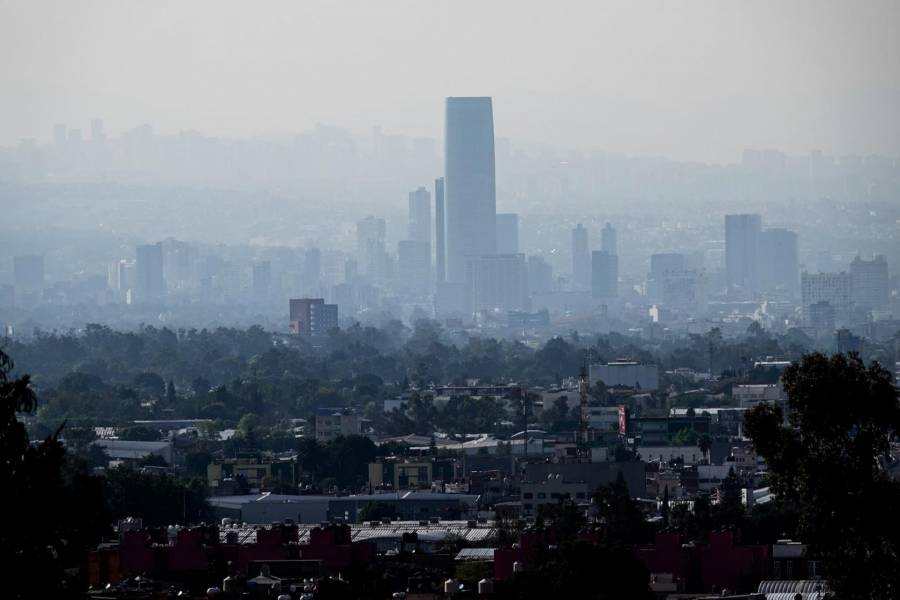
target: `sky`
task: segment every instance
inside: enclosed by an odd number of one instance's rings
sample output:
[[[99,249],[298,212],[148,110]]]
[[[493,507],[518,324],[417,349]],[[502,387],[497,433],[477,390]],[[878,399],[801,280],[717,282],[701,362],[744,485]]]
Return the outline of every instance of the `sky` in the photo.
[[[89,131],[89,119],[101,118],[111,136],[146,122],[163,134],[193,129],[209,135],[240,138],[298,133],[322,122],[365,133],[378,124],[385,132],[442,138],[445,96],[492,95],[497,134],[514,140],[717,163],[738,161],[743,148],[772,148],[798,155],[817,148],[831,154],[900,154],[900,2],[893,0],[837,1],[543,1],[518,0],[255,2],[184,0],[169,2],[0,0],[0,145],[10,145],[25,137],[49,141],[54,122]]]

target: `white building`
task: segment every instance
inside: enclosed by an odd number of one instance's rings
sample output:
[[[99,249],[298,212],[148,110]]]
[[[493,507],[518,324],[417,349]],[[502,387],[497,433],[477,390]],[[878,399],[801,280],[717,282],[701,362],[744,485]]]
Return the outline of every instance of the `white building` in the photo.
[[[734,385],[732,389],[732,396],[738,403],[741,408],[752,408],[763,402],[768,402],[774,404],[783,404],[786,400],[786,396],[783,387],[780,383],[778,384],[744,384]]]

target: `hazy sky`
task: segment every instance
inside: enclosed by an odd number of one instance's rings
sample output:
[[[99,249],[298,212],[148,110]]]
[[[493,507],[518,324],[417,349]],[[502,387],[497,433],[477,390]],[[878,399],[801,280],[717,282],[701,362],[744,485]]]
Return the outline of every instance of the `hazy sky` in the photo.
[[[0,0],[0,144],[8,145],[25,136],[48,140],[57,121],[88,131],[90,118],[101,117],[111,135],[148,121],[163,133],[193,128],[209,134],[239,137],[301,131],[321,121],[363,132],[378,124],[387,132],[442,137],[443,98],[449,95],[493,95],[497,134],[517,139],[603,149],[615,152],[718,161],[736,161],[744,147],[772,147],[800,154],[816,147],[834,153],[900,153],[900,0],[707,2],[430,1],[229,2],[184,0],[168,2]]]

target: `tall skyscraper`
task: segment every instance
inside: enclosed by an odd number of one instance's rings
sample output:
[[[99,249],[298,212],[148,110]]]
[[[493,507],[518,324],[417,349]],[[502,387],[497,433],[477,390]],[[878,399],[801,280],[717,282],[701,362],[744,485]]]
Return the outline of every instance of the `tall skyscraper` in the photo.
[[[499,254],[515,254],[519,252],[518,229],[518,215],[515,213],[498,213],[496,216],[496,252]]]
[[[136,269],[135,294],[135,303],[157,303],[162,301],[166,291],[163,273],[163,246],[161,242],[156,244],[140,245],[136,247]]]
[[[446,267],[445,224],[444,177],[435,179],[435,268],[436,272],[435,276],[437,285],[444,283],[446,279]]]
[[[587,290],[591,289],[591,256],[588,241],[588,234],[587,230],[580,222],[572,231],[572,240],[573,280],[574,286],[578,289],[583,290]]]
[[[39,291],[44,287],[45,270],[44,269],[44,257],[37,255],[25,255],[13,257],[13,282],[16,293],[23,293]]]
[[[763,290],[770,292],[783,292],[795,296],[799,289],[800,281],[798,245],[798,237],[795,232],[779,228],[765,229],[760,233],[759,242],[759,271],[760,285]]]
[[[854,305],[865,310],[884,308],[888,304],[890,297],[888,266],[886,259],[883,255],[877,255],[871,260],[865,260],[857,256],[850,264],[851,288],[851,298]]]
[[[844,322],[848,318],[852,301],[852,279],[850,274],[845,272],[838,273],[823,273],[813,274],[803,273],[801,277],[801,292],[803,316],[807,323],[816,327],[816,322],[828,321],[820,316],[828,314],[832,321]]]
[[[686,270],[686,258],[684,254],[676,253],[657,253],[651,255],[650,262],[650,271],[647,280],[646,293],[647,297],[650,302],[661,302],[663,298],[664,282],[667,274],[679,272]]]
[[[466,278],[466,255],[487,255],[496,253],[496,206],[494,138],[491,97],[448,97],[446,103],[445,143],[446,279],[452,282],[464,282]]]
[[[408,239],[419,242],[431,243],[431,202],[430,193],[423,187],[419,187],[418,189],[409,193],[409,216]]]
[[[618,255],[617,248],[617,231],[607,222],[601,232],[601,250],[613,255]]]
[[[592,252],[591,264],[592,272],[592,296],[595,298],[613,298],[617,296],[618,280],[618,256],[601,250]]]
[[[759,291],[759,251],[761,224],[761,217],[757,214],[725,215],[725,229],[726,277],[729,294],[741,296],[753,296]]]

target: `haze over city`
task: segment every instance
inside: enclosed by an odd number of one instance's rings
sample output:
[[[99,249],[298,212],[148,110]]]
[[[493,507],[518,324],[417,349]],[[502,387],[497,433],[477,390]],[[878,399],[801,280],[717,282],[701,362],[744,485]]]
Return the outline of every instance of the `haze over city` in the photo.
[[[605,600],[873,600],[900,596],[900,301],[900,7],[897,2],[468,2],[0,2],[0,484],[14,507],[0,531],[0,598],[424,600],[586,598]]]

